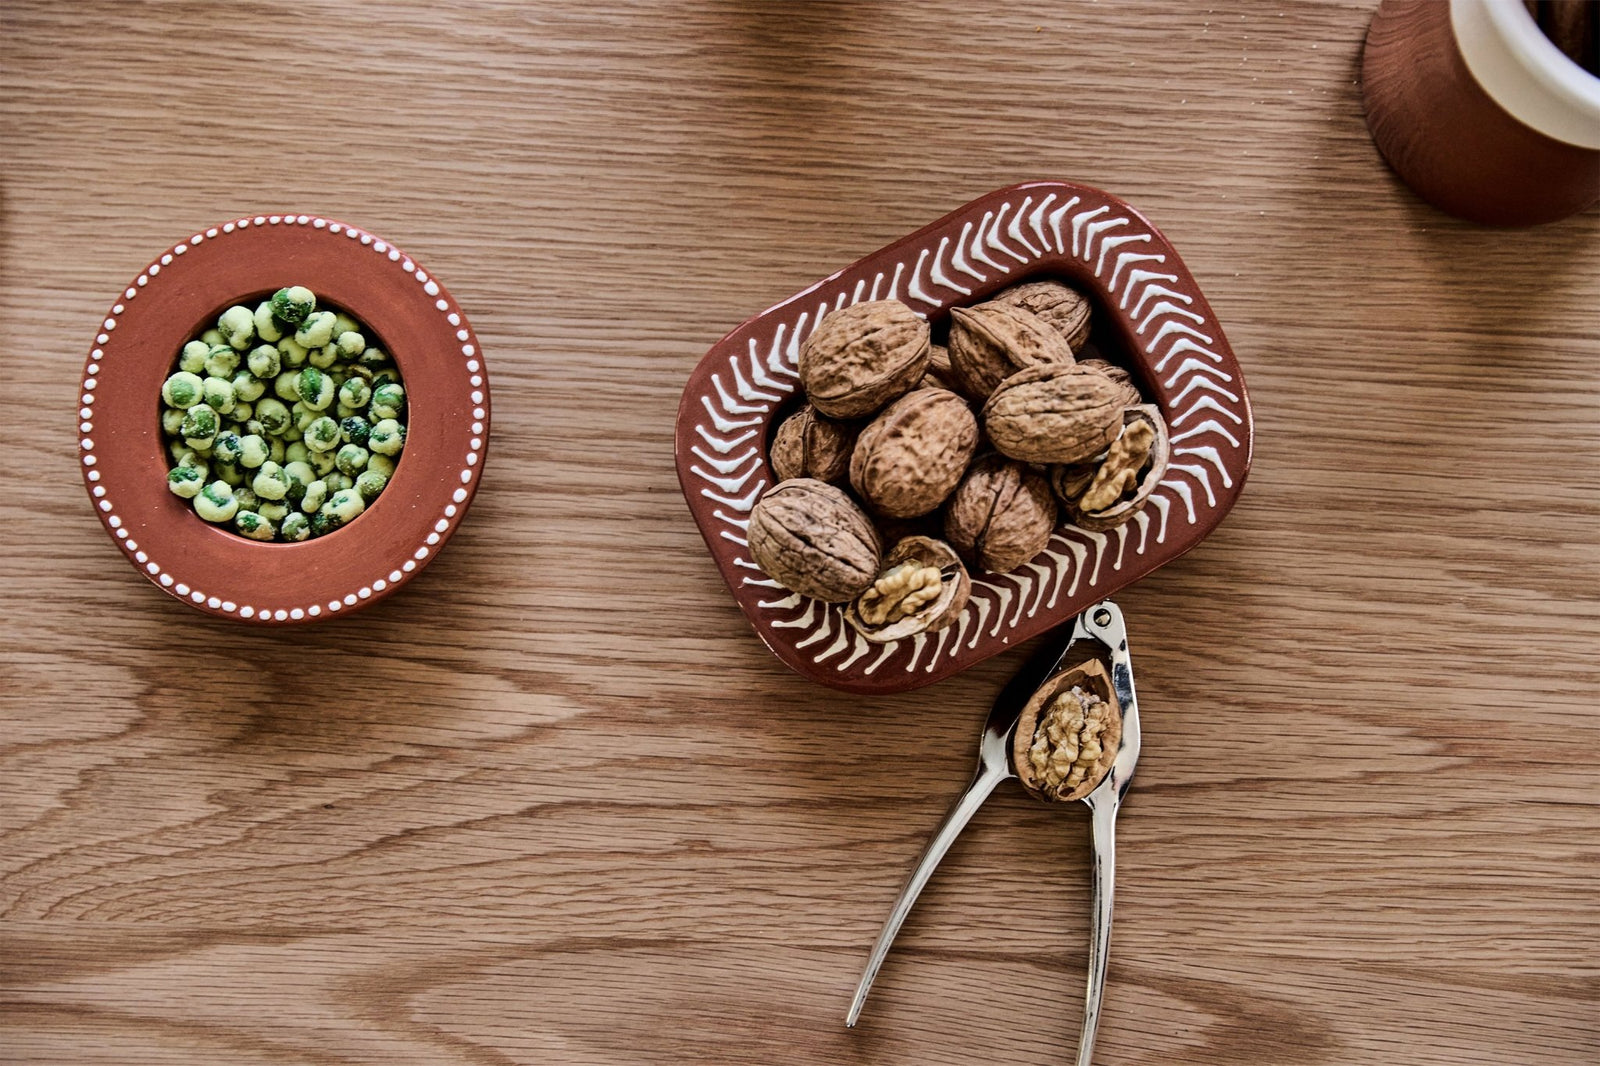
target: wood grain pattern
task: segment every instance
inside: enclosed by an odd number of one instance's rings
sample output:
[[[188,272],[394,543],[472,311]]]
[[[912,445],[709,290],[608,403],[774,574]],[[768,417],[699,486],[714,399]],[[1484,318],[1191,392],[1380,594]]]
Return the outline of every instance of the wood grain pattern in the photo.
[[[8,2],[0,11],[0,336],[5,336],[0,601],[0,1059],[8,1063],[962,1063],[1061,1059],[1075,1040],[1087,933],[1087,821],[1003,791],[957,845],[905,928],[856,1032],[841,1026],[848,996],[880,920],[928,832],[969,773],[977,731],[1013,655],[902,698],[856,698],[797,681],[758,644],[717,578],[675,485],[670,443],[679,388],[706,347],[751,313],[988,189],[1036,176],[1078,179],[1126,196],[1161,226],[1200,280],[1248,373],[1259,433],[1255,469],[1238,508],[1203,547],[1119,595],[1135,639],[1146,749],[1121,825],[1118,913],[1099,1063],[1588,1063],[1600,1058],[1600,494],[1600,215],[1512,233],[1473,228],[1420,205],[1384,169],[1363,129],[1355,76],[1370,3],[1013,3],[982,13],[950,0],[788,6],[744,2],[346,5],[156,4]],[[156,593],[120,559],[86,506],[74,467],[73,392],[94,324],[115,292],[163,243],[240,212],[295,207],[371,226],[422,258],[468,310],[494,375],[497,434],[478,503],[449,548],[410,589],[358,616],[284,634],[214,622]]]

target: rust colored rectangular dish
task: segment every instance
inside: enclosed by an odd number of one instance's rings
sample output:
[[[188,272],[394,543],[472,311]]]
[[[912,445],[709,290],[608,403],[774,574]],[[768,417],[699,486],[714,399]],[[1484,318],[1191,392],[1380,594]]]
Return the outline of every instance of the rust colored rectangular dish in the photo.
[[[1240,368],[1215,316],[1177,252],[1149,220],[1119,198],[1088,186],[1054,181],[1019,184],[989,193],[747,320],[713,345],[685,386],[676,428],[676,463],[682,490],[719,571],[760,638],[786,664],[815,681],[852,692],[888,694],[936,682],[1074,617],[1079,611],[1190,550],[1217,526],[1236,501],[1249,469],[1253,438],[1251,411]],[[1144,509],[1120,527],[1099,533],[1063,523],[1036,558],[1007,574],[974,571],[971,597],[959,620],[944,629],[885,644],[869,643],[846,622],[841,608],[782,589],[750,560],[745,535],[750,510],[775,480],[767,453],[773,428],[797,401],[799,349],[828,312],[867,300],[899,299],[940,329],[953,307],[977,304],[1010,285],[1042,278],[1056,278],[1082,290],[1095,306],[1091,346],[1132,372],[1148,401],[1158,405],[1170,430],[1171,458],[1165,475]]]

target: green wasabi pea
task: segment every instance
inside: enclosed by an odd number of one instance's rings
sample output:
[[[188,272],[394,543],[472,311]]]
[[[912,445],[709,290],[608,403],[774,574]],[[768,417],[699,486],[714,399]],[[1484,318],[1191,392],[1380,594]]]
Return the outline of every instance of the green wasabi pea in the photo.
[[[246,364],[250,373],[259,379],[275,378],[282,371],[282,360],[279,350],[271,344],[263,344],[252,350],[247,357]]]
[[[332,515],[323,511],[319,511],[310,516],[310,532],[313,537],[320,537],[336,531],[342,523]]]
[[[245,479],[245,471],[235,462],[218,462],[213,463],[211,472],[214,478],[234,487],[243,486]]]
[[[266,342],[275,342],[281,338],[282,332],[279,324],[272,312],[270,301],[262,301],[253,312],[253,318],[256,334],[259,339]]]
[[[352,327],[344,329],[336,334],[335,344],[342,359],[353,359],[363,354],[366,349],[366,340],[363,334]]]
[[[369,457],[367,471],[379,474],[386,479],[393,478],[396,466],[396,462],[391,457],[375,453]]]
[[[264,438],[252,434],[240,438],[241,452],[239,460],[240,465],[251,470],[259,468],[269,459],[270,450]]]
[[[282,501],[262,500],[256,509],[258,513],[276,526],[284,520],[289,514],[294,513],[288,505]]]
[[[258,496],[248,484],[233,486],[234,497],[241,510],[255,510],[259,505],[260,501]]]
[[[247,418],[242,427],[238,431],[241,436],[252,434],[266,436],[267,432],[263,424],[252,412],[251,417]]]
[[[194,450],[183,447],[182,442],[174,442],[171,453],[175,467],[188,467],[199,470],[203,474],[208,473],[209,465],[207,459]]]
[[[268,460],[261,465],[251,482],[251,487],[259,498],[270,501],[281,501],[287,496],[289,485],[289,478],[283,467],[274,461]]]
[[[319,478],[323,478],[331,475],[336,472],[335,451],[330,450],[326,451],[310,451],[308,461]]]
[[[167,478],[169,490],[175,495],[185,499],[192,499],[199,494],[205,484],[206,471],[193,466],[179,465],[169,470]]]
[[[330,343],[319,348],[310,349],[308,353],[308,361],[310,365],[325,370],[332,368],[338,362],[338,352],[336,346]]]
[[[365,447],[370,437],[372,426],[366,419],[358,415],[353,415],[340,420],[341,437],[347,443]]]
[[[195,406],[203,401],[204,380],[195,373],[187,371],[179,371],[167,378],[162,387],[161,394],[165,404],[173,409],[186,410]]]
[[[270,312],[286,325],[297,326],[304,322],[315,310],[316,298],[312,291],[302,286],[291,286],[277,291],[270,299]]]
[[[336,393],[332,379],[315,366],[308,366],[299,373],[296,380],[296,392],[301,402],[309,408],[321,412],[330,406]]]
[[[266,541],[275,540],[276,532],[271,522],[257,512],[250,510],[238,510],[233,519],[235,531],[250,539]]]
[[[354,443],[348,443],[340,447],[336,453],[335,464],[340,473],[352,478],[356,477],[366,466],[370,456],[369,450]]]
[[[304,440],[308,448],[315,452],[327,452],[336,448],[341,441],[339,425],[334,419],[326,416],[317,418],[305,428]]]
[[[374,421],[386,419],[397,419],[404,405],[405,395],[403,386],[396,382],[387,382],[374,385],[368,412]]]
[[[221,415],[227,415],[232,413],[237,403],[231,381],[217,377],[209,377],[204,380],[202,388],[203,402]]]
[[[255,416],[267,434],[274,435],[282,435],[292,424],[291,410],[280,400],[268,397],[260,400],[255,406]]]
[[[354,482],[352,478],[336,470],[322,478],[330,493],[334,493],[353,488]]]
[[[286,483],[285,499],[297,503],[304,497],[308,485],[316,479],[316,474],[308,463],[298,460],[283,463],[282,470]]]
[[[359,410],[366,407],[371,398],[372,391],[370,385],[361,377],[353,376],[346,379],[340,387],[338,393],[339,403],[343,406]]]
[[[333,338],[335,316],[332,312],[323,311],[310,313],[302,322],[295,332],[295,342],[308,349],[319,348],[328,345]]]
[[[358,332],[361,328],[360,323],[343,312],[335,312],[335,337],[347,332]]]
[[[300,507],[303,512],[309,515],[318,512],[328,498],[329,491],[325,482],[319,479],[308,483],[300,502]]]
[[[291,337],[285,336],[276,343],[280,356],[282,366],[289,369],[298,369],[306,364],[309,354],[306,348],[298,343]]]
[[[253,314],[248,308],[237,305],[225,310],[217,321],[217,329],[227,344],[236,351],[241,351],[249,346],[255,339],[255,327]]]
[[[387,365],[389,361],[387,353],[381,348],[369,345],[359,357],[359,365],[370,371],[374,371]]]
[[[254,411],[253,404],[241,401],[236,403],[230,417],[231,422],[240,426],[239,433],[259,432],[259,428],[252,429],[247,428],[254,420]]]
[[[209,448],[220,429],[220,421],[216,411],[202,403],[189,408],[181,425],[179,432],[189,446],[198,449]]]
[[[224,431],[217,435],[212,446],[212,454],[217,462],[237,464],[243,452],[242,437],[233,431]]]
[[[294,370],[283,370],[273,381],[273,392],[276,398],[291,403],[296,403],[299,399],[296,384],[298,372]]]
[[[235,396],[238,400],[247,403],[253,403],[264,395],[267,383],[247,369],[241,369],[232,376],[231,383]]]
[[[333,409],[333,415],[342,425],[345,419],[363,414],[363,409],[349,406],[342,403],[336,403]]]
[[[214,328],[203,331],[198,340],[207,345],[209,349],[226,343],[220,331]]]
[[[323,415],[319,412],[309,407],[302,401],[296,401],[290,409],[294,432],[303,436],[311,424]]]
[[[390,364],[372,371],[369,383],[374,390],[389,384],[396,384],[400,381],[397,369]]]
[[[309,449],[305,446],[302,440],[293,440],[286,445],[286,457],[285,462],[303,463],[308,461],[311,454]]]
[[[369,504],[379,496],[388,483],[389,477],[368,468],[357,476],[354,483],[354,488],[361,496],[364,501]]]
[[[382,419],[373,425],[366,445],[371,452],[392,457],[399,454],[403,450],[406,429],[393,417]]]
[[[205,370],[208,375],[219,377],[229,378],[238,368],[240,364],[240,354],[228,345],[218,345],[210,348],[205,364]]]
[[[279,528],[279,536],[286,541],[295,542],[304,541],[310,537],[310,522],[304,513],[297,512],[289,512],[281,520]]]
[[[189,341],[182,349],[179,360],[179,370],[193,374],[198,374],[203,371],[206,359],[209,354],[210,346],[201,341]]]
[[[163,431],[169,437],[178,436],[183,420],[186,414],[185,409],[167,408],[161,413],[161,423]]]
[[[232,519],[239,509],[232,486],[220,479],[206,485],[194,498],[194,507],[197,514],[206,521],[214,523],[224,523]]]
[[[350,522],[364,511],[365,503],[358,492],[351,487],[334,493],[319,510],[319,514],[327,513],[337,520],[340,525]]]
[[[268,454],[269,460],[281,464],[286,460],[287,446],[281,438],[272,437],[267,439]]]

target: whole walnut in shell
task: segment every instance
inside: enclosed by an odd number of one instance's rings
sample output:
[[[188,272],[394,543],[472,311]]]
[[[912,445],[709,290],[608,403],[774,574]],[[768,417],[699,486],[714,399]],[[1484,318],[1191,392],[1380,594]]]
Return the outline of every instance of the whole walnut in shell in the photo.
[[[1007,572],[1027,562],[1046,547],[1057,521],[1057,508],[1046,478],[1023,464],[995,454],[977,459],[951,497],[945,512],[945,537],[968,563],[993,572]]]
[[[1063,337],[1031,312],[1014,305],[990,301],[968,308],[952,308],[948,349],[952,368],[964,394],[976,401],[985,400],[1002,381],[1020,369],[1047,364],[1073,364],[1073,350]]]
[[[960,386],[952,368],[948,348],[939,344],[931,344],[928,366],[917,388],[939,388],[954,392],[961,392]]]
[[[1130,406],[1143,403],[1143,398],[1129,371],[1102,359],[1101,358],[1079,359],[1077,365],[1096,370],[1102,373],[1122,390],[1123,406]]]
[[[993,297],[993,302],[1006,303],[1031,312],[1062,335],[1076,355],[1086,342],[1090,331],[1091,305],[1087,298],[1067,285],[1053,280],[1044,280],[1020,284],[1004,290]]]
[[[870,510],[892,517],[913,517],[934,511],[950,494],[965,471],[977,446],[978,423],[964,399],[943,389],[925,388],[913,391],[892,403],[861,431],[850,460],[849,473],[851,485]]]
[[[1105,450],[1120,432],[1124,391],[1102,372],[1074,365],[1050,364],[1019,371],[1000,384],[983,407],[983,428],[996,449],[1011,458],[1040,464],[1082,462]]]
[[[1093,791],[1108,774],[1121,745],[1122,717],[1119,701],[1109,675],[1101,661],[1092,659],[1050,678],[1025,704],[1013,736],[1012,762],[1022,786],[1037,798],[1055,801],[1079,800]]]
[[[799,352],[799,377],[807,398],[819,412],[834,419],[864,418],[912,388],[920,380],[927,367],[930,341],[928,324],[898,300],[862,302],[827,314]]]
[[[884,561],[883,568],[873,585],[846,608],[845,617],[869,642],[885,643],[948,626],[958,618],[968,602],[971,586],[970,577],[955,551],[947,543],[924,536],[911,536],[898,542]]]
[[[882,550],[881,540],[870,519],[844,491],[817,479],[801,478],[779,483],[762,496],[751,512],[746,534],[752,558],[765,573],[792,591],[828,602],[845,602],[853,599],[872,585],[879,573]]]
[[[770,451],[770,460],[779,480],[808,477],[832,483],[842,482],[848,474],[851,454],[855,443],[856,431],[853,427],[822,416],[809,403],[785,420],[774,436]]]

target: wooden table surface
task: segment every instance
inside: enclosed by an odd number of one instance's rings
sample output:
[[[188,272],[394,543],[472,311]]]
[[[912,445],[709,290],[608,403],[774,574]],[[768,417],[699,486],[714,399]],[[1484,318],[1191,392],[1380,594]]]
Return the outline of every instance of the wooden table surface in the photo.
[[[1592,1064],[1600,1049],[1600,212],[1528,232],[1480,230],[1421,205],[1385,170],[1363,129],[1357,75],[1370,2],[1055,3],[759,3],[61,4],[8,0],[0,14],[0,337],[4,337],[0,606],[0,1062],[60,1064],[961,1063],[1063,1061],[1076,1041],[1089,921],[1086,811],[1046,809],[1007,787],[981,812],[920,901],[854,1032],[842,1020],[870,942],[926,836],[967,779],[983,714],[1020,652],[898,698],[850,697],[798,679],[763,649],[716,576],[675,482],[671,437],[681,386],[707,346],[746,316],[989,189],[1032,177],[1077,179],[1125,196],[1165,229],[1206,291],[1248,375],[1258,422],[1255,470],[1235,512],[1200,549],[1124,592],[1141,692],[1146,751],[1121,822],[1117,921],[1098,1063]],[[477,504],[449,548],[410,588],[354,617],[272,632],[212,620],[158,593],[119,556],[90,511],[75,467],[74,395],[97,319],[160,247],[237,214],[289,209],[340,216],[398,241],[446,282],[479,331],[495,391],[494,441]]]

